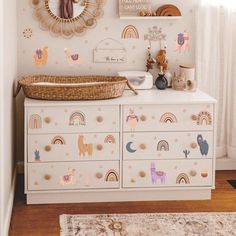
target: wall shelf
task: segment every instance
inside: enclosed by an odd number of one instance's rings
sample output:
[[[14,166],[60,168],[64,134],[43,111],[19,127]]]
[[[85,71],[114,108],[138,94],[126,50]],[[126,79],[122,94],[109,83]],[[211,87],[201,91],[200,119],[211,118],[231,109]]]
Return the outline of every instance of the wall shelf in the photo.
[[[180,19],[183,17],[181,16],[149,16],[151,17],[147,16],[120,16],[120,19],[127,20],[175,20]]]

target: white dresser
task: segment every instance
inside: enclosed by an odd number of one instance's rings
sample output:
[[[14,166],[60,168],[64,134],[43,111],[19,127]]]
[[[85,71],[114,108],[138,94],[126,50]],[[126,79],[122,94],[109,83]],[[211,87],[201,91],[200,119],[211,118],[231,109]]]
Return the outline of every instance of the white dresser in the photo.
[[[25,190],[28,204],[52,203],[91,202],[164,200],[210,199],[215,180],[215,111],[216,101],[211,97],[200,91],[194,93],[169,90],[163,91],[155,90],[140,91],[138,96],[133,95],[130,91],[126,91],[121,98],[99,101],[87,101],[65,102],[44,101],[28,99],[25,100]]]

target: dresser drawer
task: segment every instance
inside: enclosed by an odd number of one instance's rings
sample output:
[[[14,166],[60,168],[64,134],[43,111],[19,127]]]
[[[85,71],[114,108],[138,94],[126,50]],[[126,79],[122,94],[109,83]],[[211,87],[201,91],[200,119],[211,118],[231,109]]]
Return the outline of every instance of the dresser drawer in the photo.
[[[94,134],[90,133],[80,133],[78,134],[60,134],[54,135],[52,134],[48,135],[34,134],[28,135],[28,162],[50,162],[71,161],[75,161],[82,160],[80,161],[107,160],[119,160],[119,133],[98,133]]]
[[[27,113],[28,133],[32,134],[39,133],[67,133],[90,132],[119,132],[119,105],[115,106],[90,106],[58,107],[32,107],[28,108]]]
[[[28,190],[52,190],[81,189],[112,188],[119,188],[119,161],[106,161],[102,162],[83,162],[45,163],[28,163]]]
[[[197,187],[203,186],[208,187],[212,186],[213,183],[212,174],[213,176],[212,169],[213,160],[209,159],[203,160],[169,160],[129,161],[124,161],[123,174],[123,187],[127,188],[132,187],[141,188],[152,187],[150,188],[163,187],[188,187],[192,186]]]
[[[127,105],[123,107],[123,130],[126,131],[174,131],[172,130],[179,131],[192,130],[190,131],[199,130],[213,130],[213,105],[211,104],[203,105],[198,105]]]
[[[148,132],[142,133],[138,132],[132,133],[123,133],[123,153],[124,159],[128,159],[132,160],[139,159],[167,159],[174,158],[172,159],[199,158],[213,158],[213,131],[202,131],[200,132]]]

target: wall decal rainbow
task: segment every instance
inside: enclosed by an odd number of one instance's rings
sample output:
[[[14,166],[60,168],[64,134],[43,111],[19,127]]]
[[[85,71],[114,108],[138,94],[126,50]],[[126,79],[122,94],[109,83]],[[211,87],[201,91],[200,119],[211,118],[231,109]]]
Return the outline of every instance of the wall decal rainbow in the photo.
[[[29,123],[29,128],[32,129],[38,129],[42,128],[42,120],[41,118],[38,114],[34,114],[30,116]]]
[[[139,38],[139,34],[137,28],[135,26],[131,25],[128,25],[123,29],[122,34],[122,38],[126,39],[131,38],[139,39],[137,38]]]
[[[212,123],[212,118],[210,113],[206,111],[203,111],[199,113],[197,119],[197,125],[211,125]]]
[[[105,177],[105,181],[108,182],[118,182],[119,180],[118,173],[113,169],[111,170],[109,170],[106,175]]]
[[[169,151],[169,145],[167,141],[163,140],[161,140],[157,145],[157,151]]]
[[[190,181],[188,175],[184,173],[180,173],[182,174],[179,174],[176,180],[176,184],[190,184]]]
[[[65,144],[65,139],[61,136],[56,136],[52,139],[51,144],[58,145],[65,145],[66,143]]]
[[[78,111],[73,113],[72,113],[70,117],[69,125],[72,126],[86,125],[86,121],[84,113],[80,111]]]
[[[163,114],[160,119],[160,122],[163,123],[177,123],[177,119],[175,115],[172,113],[168,113],[170,112]]]
[[[110,143],[115,144],[116,143],[115,139],[113,135],[107,135],[104,141],[104,143]]]

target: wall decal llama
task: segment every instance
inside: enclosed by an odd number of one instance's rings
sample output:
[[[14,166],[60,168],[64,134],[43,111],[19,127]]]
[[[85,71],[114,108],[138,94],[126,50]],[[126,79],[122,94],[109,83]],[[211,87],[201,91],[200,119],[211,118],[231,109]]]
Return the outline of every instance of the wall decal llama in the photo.
[[[58,145],[65,145],[66,143],[65,144],[65,139],[61,136],[56,136],[52,139],[51,144]]]
[[[34,56],[34,61],[35,65],[39,66],[43,66],[47,64],[48,56],[48,48],[47,46],[42,49],[38,48],[39,49],[36,49]]]
[[[35,153],[35,161],[40,161],[40,154],[39,150],[35,150],[34,155]]]
[[[208,155],[209,147],[209,146],[206,140],[203,140],[203,137],[200,133],[197,137],[197,141],[200,148],[201,155],[204,156],[204,155],[206,156]]]
[[[188,175],[184,173],[182,173],[178,175],[176,180],[176,184],[190,184],[190,181]]]
[[[139,34],[137,28],[135,26],[131,25],[127,25],[123,30],[122,34],[122,38],[126,39],[133,38],[137,39],[139,38]]]
[[[197,117],[197,125],[211,125],[212,123],[212,118],[210,113],[206,111],[203,111],[199,113]]]
[[[113,135],[107,135],[105,138],[104,143],[110,143],[115,144],[116,143],[115,138]]]
[[[65,185],[73,185],[77,183],[76,176],[76,170],[74,169],[69,168],[68,171],[69,172],[65,175],[60,177],[60,184],[64,186]]]
[[[108,171],[105,177],[105,181],[108,182],[118,182],[119,181],[119,177],[117,176],[119,176],[117,172],[113,169],[112,169]]]
[[[166,180],[166,173],[162,171],[156,171],[155,163],[153,162],[151,162],[151,175],[152,183],[155,184],[159,181],[157,180],[160,180],[161,184],[164,184]]]
[[[37,114],[34,114],[30,116],[29,123],[29,128],[32,129],[41,129],[42,127],[42,121],[41,117]]]
[[[163,140],[159,141],[159,143],[157,145],[157,151],[169,151],[169,145],[167,141]]]
[[[129,108],[131,109],[129,109],[129,114],[126,119],[126,121],[128,125],[131,129],[132,130],[134,130],[137,125],[139,121],[139,119],[137,115],[135,115],[135,113],[134,109]]]
[[[70,117],[69,125],[72,126],[86,125],[86,119],[84,113],[80,111],[78,111],[73,113],[72,113]]]
[[[81,156],[85,156],[86,154],[86,153],[90,156],[92,156],[93,152],[93,144],[88,144],[84,143],[84,136],[82,135],[80,135],[78,139],[79,155]]]
[[[184,33],[179,33],[177,37],[176,44],[176,52],[177,50],[180,54],[183,51],[184,52],[188,50],[188,51],[190,50],[189,39],[189,33],[186,31],[182,32]]]
[[[160,119],[160,122],[163,123],[177,123],[177,119],[176,116],[172,113],[168,112],[164,114],[163,114]]]

